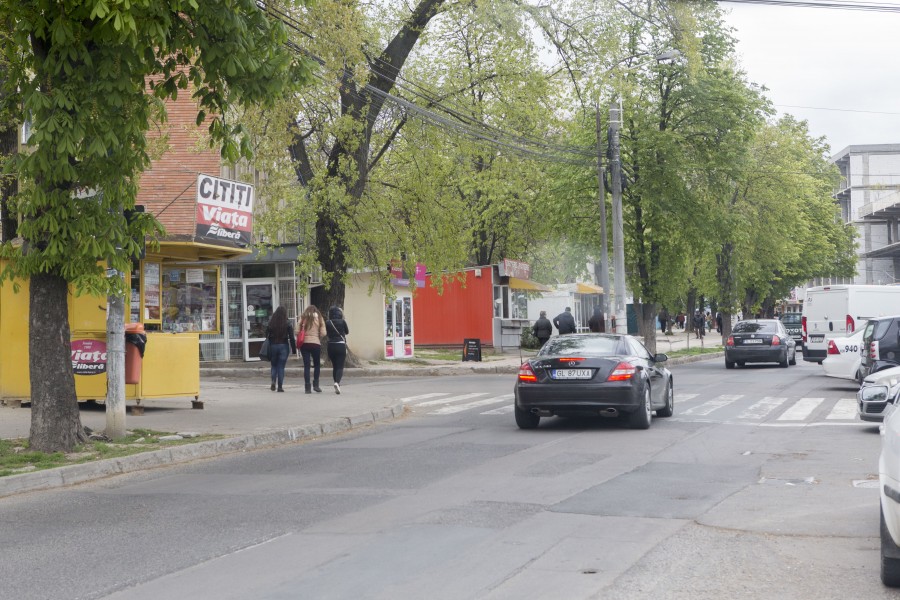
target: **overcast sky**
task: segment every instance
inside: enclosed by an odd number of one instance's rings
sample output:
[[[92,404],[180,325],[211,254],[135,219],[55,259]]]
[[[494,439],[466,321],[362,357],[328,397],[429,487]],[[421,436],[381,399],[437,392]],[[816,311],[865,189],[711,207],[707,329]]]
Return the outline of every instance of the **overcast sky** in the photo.
[[[768,88],[768,95],[780,112],[787,112],[808,121],[812,135],[826,137],[833,155],[849,145],[887,143],[900,143],[900,13],[868,12],[814,8],[795,8],[722,2],[722,8],[730,13],[725,19],[736,31],[739,56],[749,79]],[[796,108],[792,106],[814,107],[839,110],[819,110]]]

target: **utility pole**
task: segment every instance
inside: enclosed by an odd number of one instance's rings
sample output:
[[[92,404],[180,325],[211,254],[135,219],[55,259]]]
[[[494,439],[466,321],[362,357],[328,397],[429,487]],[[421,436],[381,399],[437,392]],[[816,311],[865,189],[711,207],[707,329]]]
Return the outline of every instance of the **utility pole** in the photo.
[[[609,299],[610,295],[609,280],[609,265],[607,231],[607,218],[605,198],[606,194],[604,180],[603,157],[604,148],[599,103],[595,104],[596,112],[597,156],[597,169],[599,196],[599,202],[601,233],[601,262],[598,283],[604,289],[601,298],[601,308],[607,325],[604,330],[611,331],[609,326],[610,316],[610,308]]]
[[[106,424],[105,435],[111,439],[117,439],[125,436],[126,409],[125,394],[125,332],[124,328],[125,302],[124,296],[117,294],[110,294],[108,298],[107,329],[107,387],[106,410]],[[115,270],[110,276],[121,278],[123,274]]]
[[[620,139],[621,111],[618,100],[614,99],[610,104],[609,131],[612,210],[613,246],[614,261],[615,311],[617,329],[624,327],[623,331],[627,331],[627,321],[625,309],[625,287],[624,236],[622,199],[622,180],[620,152]]]

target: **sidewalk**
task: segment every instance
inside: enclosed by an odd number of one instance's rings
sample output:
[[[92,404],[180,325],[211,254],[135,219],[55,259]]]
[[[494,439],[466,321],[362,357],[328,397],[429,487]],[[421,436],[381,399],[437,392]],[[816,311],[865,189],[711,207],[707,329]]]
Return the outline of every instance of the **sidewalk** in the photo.
[[[485,357],[483,362],[456,362],[416,359],[412,361],[379,361],[360,368],[346,369],[340,396],[334,393],[330,369],[322,369],[322,393],[305,394],[303,388],[302,362],[294,358],[287,370],[285,393],[271,392],[268,363],[201,363],[201,401],[205,404],[202,410],[191,409],[191,398],[149,400],[144,402],[144,415],[128,415],[128,427],[170,432],[188,432],[225,435],[226,439],[179,446],[132,456],[10,476],[0,478],[0,497],[30,490],[64,486],[122,473],[242,451],[321,437],[401,417],[405,409],[390,386],[372,385],[363,378],[381,377],[483,374],[509,374],[511,383],[522,361],[517,352]],[[29,435],[31,412],[29,408],[12,408],[0,405],[0,438],[23,438]],[[106,427],[104,406],[87,404],[81,408],[81,424],[101,432]],[[699,346],[699,341],[681,334],[658,340],[658,353]],[[718,358],[720,354],[672,359],[668,365]],[[721,346],[721,340],[716,336],[704,340],[705,347]],[[535,352],[522,350],[523,359]]]

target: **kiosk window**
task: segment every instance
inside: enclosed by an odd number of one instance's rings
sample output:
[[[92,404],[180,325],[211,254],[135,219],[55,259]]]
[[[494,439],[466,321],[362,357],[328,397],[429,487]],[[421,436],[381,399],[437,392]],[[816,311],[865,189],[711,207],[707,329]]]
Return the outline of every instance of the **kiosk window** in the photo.
[[[218,290],[218,268],[199,268],[165,267],[163,271],[162,284],[162,330],[168,332],[196,332],[215,333],[219,331]]]

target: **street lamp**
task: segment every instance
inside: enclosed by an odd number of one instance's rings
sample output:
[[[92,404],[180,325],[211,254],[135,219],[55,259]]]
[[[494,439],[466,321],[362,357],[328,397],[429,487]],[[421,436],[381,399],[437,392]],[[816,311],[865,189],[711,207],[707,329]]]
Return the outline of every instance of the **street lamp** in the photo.
[[[624,233],[622,199],[622,174],[620,152],[621,100],[614,97],[610,105],[609,129],[611,194],[612,198],[613,253],[614,287],[616,329],[624,324],[627,332],[627,318],[625,308],[625,274],[624,251]],[[658,63],[674,60],[683,55],[679,50],[668,50],[652,58]],[[605,193],[602,187],[602,176],[601,179],[601,194]],[[605,234],[605,222],[602,230]],[[600,217],[605,217],[604,210]],[[635,65],[631,69],[641,65]]]

